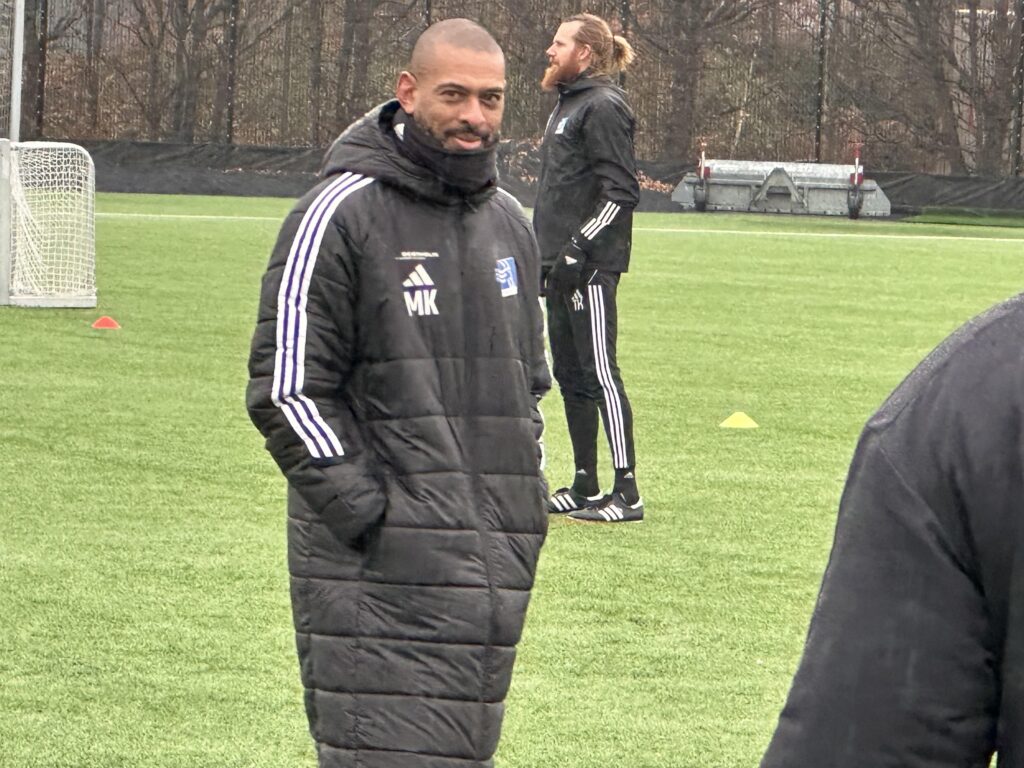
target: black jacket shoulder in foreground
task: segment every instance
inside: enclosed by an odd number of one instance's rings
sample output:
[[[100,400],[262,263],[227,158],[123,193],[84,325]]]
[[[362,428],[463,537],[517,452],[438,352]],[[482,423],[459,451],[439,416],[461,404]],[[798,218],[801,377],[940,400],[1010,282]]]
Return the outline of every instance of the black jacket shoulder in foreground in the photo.
[[[996,749],[1000,768],[1024,766],[1024,464],[1024,299],[1016,297],[965,325],[932,353],[897,389],[866,426],[853,459],[841,504],[833,549],[810,626],[803,657],[761,768],[900,766],[904,768],[987,768]]]
[[[500,732],[505,698],[547,522],[538,443],[541,427],[538,399],[549,388],[538,297],[540,258],[520,206],[491,184],[468,196],[458,194],[397,151],[390,120],[398,106],[392,102],[369,114],[339,138],[326,159],[323,181],[302,199],[285,221],[265,275],[250,359],[249,412],[288,481],[288,554],[294,619],[307,711],[322,767],[408,766],[466,768],[489,766]]]
[[[542,164],[534,215],[534,226],[545,268],[551,266],[564,246],[574,237],[588,254],[588,266],[621,272],[628,270],[631,249],[632,213],[640,198],[634,149],[635,118],[622,90],[605,77],[583,77],[561,88],[558,102],[548,121],[542,147]]]

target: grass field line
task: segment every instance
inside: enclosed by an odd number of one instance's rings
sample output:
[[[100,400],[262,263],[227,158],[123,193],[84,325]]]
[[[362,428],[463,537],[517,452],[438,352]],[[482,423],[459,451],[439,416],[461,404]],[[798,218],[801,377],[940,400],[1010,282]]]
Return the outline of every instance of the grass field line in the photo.
[[[807,232],[697,228],[634,227],[633,232],[639,232],[698,235],[763,236],[841,239],[858,239],[987,242],[994,243],[1024,243],[1024,236],[1017,238],[956,235],[892,234],[878,233],[820,232]],[[130,213],[122,212],[96,212],[97,218],[113,218],[187,220],[210,221],[252,221],[280,223],[284,217],[239,216],[229,215]]]
[[[251,221],[274,222],[280,223],[284,216],[276,217],[221,215],[181,214],[130,213],[124,212],[96,212],[96,218],[124,218],[150,220],[166,219],[171,220],[202,220],[213,221],[217,220],[230,221]]]

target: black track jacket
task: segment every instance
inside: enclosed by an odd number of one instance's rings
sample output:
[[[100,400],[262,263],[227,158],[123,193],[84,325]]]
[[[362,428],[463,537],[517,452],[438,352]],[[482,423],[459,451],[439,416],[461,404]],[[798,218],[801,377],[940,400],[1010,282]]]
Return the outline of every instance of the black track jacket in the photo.
[[[398,153],[392,123],[398,102],[390,102],[351,126],[330,148],[323,181],[300,200],[283,225],[264,279],[249,365],[248,410],[288,481],[288,554],[294,622],[310,727],[323,768],[478,768],[491,765],[547,518],[540,468],[538,399],[549,387],[538,298],[539,268],[535,242],[518,202],[491,186],[467,199],[451,192],[434,174]]]
[[[762,768],[988,768],[992,751],[998,750],[1000,768],[1024,768],[1024,298],[1018,296],[963,326],[911,373],[867,424],[854,457],[842,498],[832,553],[811,623],[802,660]]]
[[[544,268],[550,268],[561,251],[575,234],[578,243],[588,255],[587,267],[619,272],[628,271],[631,250],[632,213],[640,198],[634,151],[635,119],[622,90],[607,77],[589,77],[585,73],[571,83],[559,86],[559,101],[548,121],[542,145],[542,165],[533,221]]]

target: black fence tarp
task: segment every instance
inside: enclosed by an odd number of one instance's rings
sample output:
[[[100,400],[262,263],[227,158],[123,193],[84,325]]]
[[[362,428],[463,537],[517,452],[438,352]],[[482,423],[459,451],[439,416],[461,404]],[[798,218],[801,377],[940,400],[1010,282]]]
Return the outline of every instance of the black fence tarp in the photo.
[[[210,144],[175,144],[152,142],[85,142],[79,142],[92,156],[96,167],[96,190],[103,192],[290,197],[299,197],[314,185],[326,148],[302,149]],[[526,206],[531,206],[534,200],[538,161],[535,146],[529,142],[504,142],[499,151],[500,184]],[[671,187],[645,174],[645,185],[650,188],[641,191],[641,211],[669,211],[679,209],[670,199]],[[642,168],[648,170],[662,167],[642,164]],[[681,180],[684,169],[680,168],[676,174]]]
[[[175,144],[152,142],[80,142],[94,158],[98,191],[115,192],[286,197],[298,197],[313,186],[326,148],[282,148],[211,144]],[[867,175],[876,181],[889,197],[894,213],[905,214],[932,207],[972,209],[1024,213],[1024,179],[878,172]],[[539,160],[534,142],[504,142],[498,154],[502,186],[517,197],[524,206],[533,205]],[[641,195],[640,211],[676,211],[680,208],[670,200],[671,191],[692,165],[640,163],[644,184]]]
[[[878,173],[872,176],[889,198],[895,213],[908,213],[930,208],[971,209],[981,211],[1009,212],[1024,215],[1024,178],[988,178],[972,176],[948,176],[901,173]]]
[[[151,142],[86,142],[79,142],[91,155],[95,164],[97,191],[109,192],[286,197],[298,197],[316,183],[316,175],[325,150],[321,148],[304,149],[202,144],[174,144]]]

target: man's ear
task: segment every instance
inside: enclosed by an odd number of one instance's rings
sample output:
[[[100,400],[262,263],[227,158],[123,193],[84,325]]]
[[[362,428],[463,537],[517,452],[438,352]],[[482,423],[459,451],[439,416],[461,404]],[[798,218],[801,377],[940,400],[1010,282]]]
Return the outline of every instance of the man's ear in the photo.
[[[396,87],[396,96],[403,110],[409,114],[413,114],[416,100],[417,84],[416,78],[412,73],[403,70],[399,75]]]
[[[590,65],[592,61],[593,50],[591,46],[584,44],[578,46],[578,62],[585,67]]]

